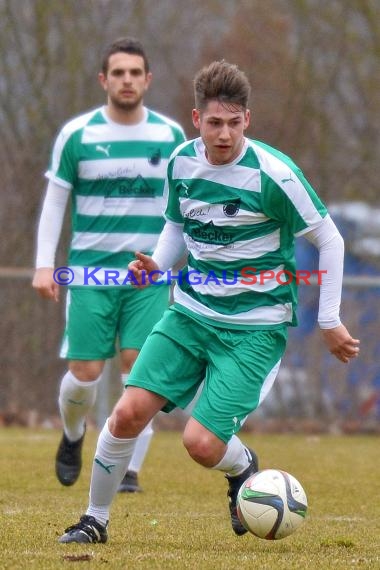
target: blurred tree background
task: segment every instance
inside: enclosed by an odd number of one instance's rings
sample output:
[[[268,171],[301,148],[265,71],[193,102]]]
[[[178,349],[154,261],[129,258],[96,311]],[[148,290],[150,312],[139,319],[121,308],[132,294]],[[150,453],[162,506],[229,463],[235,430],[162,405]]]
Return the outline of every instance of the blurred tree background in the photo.
[[[101,53],[104,46],[118,36],[130,35],[142,39],[149,56],[154,80],[146,101],[149,106],[181,122],[189,137],[196,135],[191,123],[193,74],[210,60],[223,58],[238,64],[248,75],[252,84],[252,123],[248,135],[273,145],[293,157],[326,203],[362,200],[376,207],[380,157],[380,99],[379,95],[380,31],[380,0],[179,0],[19,0],[0,0],[0,128],[1,198],[0,223],[3,238],[0,242],[0,267],[33,268],[36,228],[45,186],[44,173],[48,164],[52,142],[60,126],[71,117],[104,102],[104,94],[97,82]],[[62,328],[62,308],[40,301],[30,290],[30,280],[10,277],[1,281],[2,345],[3,378],[0,382],[0,409],[41,409],[41,390],[46,412],[55,410],[58,375],[64,364],[57,362],[57,349]],[[67,223],[57,260],[65,261]]]

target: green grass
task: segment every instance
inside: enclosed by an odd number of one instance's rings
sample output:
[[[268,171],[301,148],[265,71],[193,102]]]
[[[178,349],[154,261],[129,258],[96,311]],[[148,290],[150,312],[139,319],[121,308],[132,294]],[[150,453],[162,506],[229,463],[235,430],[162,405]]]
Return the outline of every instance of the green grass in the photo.
[[[316,436],[243,434],[244,441],[258,451],[262,468],[281,468],[295,475],[305,488],[310,503],[306,521],[293,535],[280,541],[264,541],[249,535],[237,538],[230,528],[226,496],[226,484],[221,473],[204,469],[190,460],[182,446],[180,433],[159,431],[155,436],[141,476],[144,493],[135,495],[117,495],[112,508],[108,543],[104,545],[61,545],[56,540],[68,525],[75,523],[86,508],[91,464],[97,433],[90,430],[86,437],[83,472],[75,487],[65,488],[59,485],[54,476],[54,455],[60,436],[57,431],[4,428],[0,430],[0,569],[5,570],[54,570],[79,568],[123,570],[132,569],[193,569],[312,570],[364,568],[380,569],[380,438],[373,436]]]

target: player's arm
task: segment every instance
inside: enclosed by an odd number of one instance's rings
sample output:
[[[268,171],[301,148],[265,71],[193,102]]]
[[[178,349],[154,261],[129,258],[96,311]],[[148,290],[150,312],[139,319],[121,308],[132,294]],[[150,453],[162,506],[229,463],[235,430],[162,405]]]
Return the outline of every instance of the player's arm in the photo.
[[[37,236],[37,244],[36,267],[32,283],[32,287],[43,297],[52,299],[58,302],[59,296],[59,285],[55,282],[53,277],[56,251],[61,233],[65,211],[70,191],[70,190],[59,185],[52,181],[49,181],[44,200],[40,217]]]
[[[340,360],[345,363],[359,354],[359,340],[353,338],[340,320],[340,309],[343,274],[344,252],[344,244],[343,239],[331,218],[327,215],[314,229],[303,234],[319,251],[320,298],[319,303],[318,321],[324,341],[330,352]]]
[[[183,235],[183,225],[169,221],[167,220],[158,240],[157,245],[151,257],[136,251],[136,260],[130,263],[128,268],[133,274],[137,282],[142,286],[147,286],[150,280],[145,277],[152,274],[157,271],[166,271],[182,258],[186,248],[186,246]],[[157,272],[157,278],[160,276]]]

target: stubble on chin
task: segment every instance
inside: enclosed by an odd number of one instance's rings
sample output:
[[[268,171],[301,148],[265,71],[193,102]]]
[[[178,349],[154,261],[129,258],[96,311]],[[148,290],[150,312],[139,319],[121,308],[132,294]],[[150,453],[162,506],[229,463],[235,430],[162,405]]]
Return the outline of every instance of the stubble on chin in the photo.
[[[143,99],[144,98],[140,97],[132,101],[127,101],[119,99],[114,97],[110,97],[110,101],[113,107],[118,110],[131,112],[132,111],[136,110],[141,104]]]

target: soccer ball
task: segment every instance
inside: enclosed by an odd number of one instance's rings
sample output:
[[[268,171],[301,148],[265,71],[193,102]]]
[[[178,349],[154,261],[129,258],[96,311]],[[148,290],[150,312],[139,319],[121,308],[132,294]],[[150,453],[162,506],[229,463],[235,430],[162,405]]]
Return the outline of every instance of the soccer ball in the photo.
[[[237,511],[239,519],[244,527],[251,533],[260,538],[271,540],[281,539],[293,533],[301,524],[305,518],[307,510],[307,499],[304,489],[296,478],[285,471],[272,469],[266,469],[253,474],[244,482],[239,491],[237,501]]]

